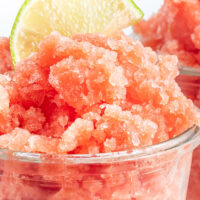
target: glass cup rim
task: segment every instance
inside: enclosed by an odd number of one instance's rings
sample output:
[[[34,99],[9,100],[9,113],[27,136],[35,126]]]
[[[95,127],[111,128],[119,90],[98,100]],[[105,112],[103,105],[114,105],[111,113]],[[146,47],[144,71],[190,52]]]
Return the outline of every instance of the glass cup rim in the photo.
[[[193,142],[197,142],[193,146],[194,149],[199,145],[200,141],[200,126],[195,125],[185,131],[181,134],[171,139],[161,143],[141,148],[135,148],[131,150],[117,152],[105,153],[93,154],[95,155],[89,154],[50,154],[34,153],[14,151],[9,150],[4,148],[0,148],[0,160],[4,159],[5,160],[16,160],[24,162],[35,163],[56,163],[59,161],[70,164],[95,164],[106,163],[106,164],[110,163],[119,162],[132,161],[142,159],[146,157],[154,156],[180,147]]]
[[[191,67],[183,66],[179,65],[179,68],[180,74],[185,75],[193,76],[200,77],[200,68],[196,67]]]

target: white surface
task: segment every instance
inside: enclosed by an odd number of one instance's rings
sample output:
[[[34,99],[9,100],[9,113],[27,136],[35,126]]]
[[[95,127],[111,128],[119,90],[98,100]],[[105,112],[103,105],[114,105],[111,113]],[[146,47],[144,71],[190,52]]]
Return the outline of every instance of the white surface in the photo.
[[[9,36],[15,18],[20,7],[24,0],[0,0],[0,36]],[[143,10],[145,14],[145,18],[149,17],[150,16],[152,12],[154,12],[159,8],[163,1],[164,0],[135,0],[136,4]]]
[[[135,3],[141,8],[145,15],[144,17],[147,19],[148,17],[152,15],[152,13],[154,13],[160,8],[163,3],[164,0],[134,0]]]

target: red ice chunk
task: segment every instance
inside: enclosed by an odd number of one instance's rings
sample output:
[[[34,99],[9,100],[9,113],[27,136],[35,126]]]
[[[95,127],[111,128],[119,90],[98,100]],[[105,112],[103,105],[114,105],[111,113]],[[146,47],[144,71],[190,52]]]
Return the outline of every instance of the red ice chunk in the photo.
[[[14,68],[13,67],[10,51],[10,42],[9,38],[0,37],[0,74],[2,74],[10,71]]]

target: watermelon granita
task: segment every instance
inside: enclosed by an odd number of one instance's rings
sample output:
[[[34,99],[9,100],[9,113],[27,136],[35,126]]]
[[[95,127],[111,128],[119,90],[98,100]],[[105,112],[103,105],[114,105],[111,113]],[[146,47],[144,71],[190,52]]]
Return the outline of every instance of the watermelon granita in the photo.
[[[163,53],[167,53],[178,56],[181,65],[193,67],[200,67],[200,0],[165,0],[163,5],[157,14],[155,14],[147,21],[143,20],[134,26],[134,31],[140,35],[143,42],[145,46],[151,46],[155,50],[157,50]]]
[[[144,45],[149,46],[161,53],[166,53],[170,54],[177,55],[179,59],[180,65],[185,66],[181,68],[181,74],[177,77],[177,81],[183,92],[187,97],[192,99],[195,105],[200,108],[200,0],[164,0],[164,3],[158,13],[153,15],[148,21],[143,20],[134,26],[134,31],[139,34]],[[193,161],[190,180],[188,196],[187,200],[199,200],[200,196],[200,191],[198,186],[200,185],[200,161],[199,156],[194,156]],[[199,154],[199,149],[196,149],[195,155]]]
[[[98,34],[87,34],[77,35],[72,38],[63,37],[58,32],[53,32],[40,43],[38,51],[16,65],[15,73],[0,74],[0,148],[0,199],[5,200],[114,200],[184,200],[186,196],[187,186],[193,149],[197,146],[200,141],[198,125],[200,121],[199,115],[192,102],[184,96],[175,80],[178,73],[176,56],[163,55],[159,56],[149,48],[145,48],[141,43],[120,33],[109,37]]]
[[[8,38],[4,37],[0,37],[0,74],[3,74],[8,72],[12,70],[13,67],[11,58],[10,49],[10,40]]]
[[[199,109],[200,107],[200,68],[198,68],[191,70],[191,68],[184,68],[183,67],[182,72],[184,72],[177,77],[177,81],[181,88],[183,93],[189,98],[192,99],[195,104]],[[200,195],[199,185],[200,183],[200,147],[198,147],[194,152],[192,164],[191,173],[190,177],[189,184],[187,199],[190,200],[198,200]]]

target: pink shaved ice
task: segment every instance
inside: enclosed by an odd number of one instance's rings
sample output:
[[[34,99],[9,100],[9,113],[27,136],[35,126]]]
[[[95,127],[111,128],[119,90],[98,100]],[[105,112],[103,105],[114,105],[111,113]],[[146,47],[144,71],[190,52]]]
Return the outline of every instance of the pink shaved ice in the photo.
[[[0,102],[0,147],[8,148],[13,150],[30,152],[55,153],[70,153],[79,154],[112,152],[152,145],[165,141],[178,135],[199,122],[198,114],[193,105],[182,93],[175,80],[178,73],[176,56],[159,56],[149,48],[145,48],[141,43],[124,35],[118,34],[109,38],[98,34],[77,35],[72,38],[66,38],[55,32],[43,40],[39,47],[39,51],[16,65],[16,71],[12,76],[6,75],[1,75],[0,88],[1,93]],[[13,138],[11,142],[9,138]]]
[[[166,53],[178,56],[180,63],[185,66],[192,67],[200,67],[200,0],[164,0],[164,4],[161,8],[157,14],[155,14],[147,21],[143,20],[134,26],[134,31],[140,35],[143,42],[145,46],[149,46],[158,51],[162,53]]]
[[[0,37],[0,74],[3,74],[12,70],[13,66],[11,58],[10,49],[10,40],[8,38]]]
[[[33,153],[40,153],[40,162],[35,158],[35,154],[29,154],[33,160],[31,162],[21,159],[0,159],[0,199],[5,200],[21,199],[26,200],[148,200],[156,199],[177,200],[177,196],[182,200],[186,194],[186,178],[189,174],[192,151],[189,143],[180,148],[176,148],[152,157],[113,162],[112,157],[110,161],[103,163],[91,163],[77,164],[70,161],[65,162],[65,154],[89,154],[94,157],[99,153],[107,153],[127,150],[131,152],[140,147],[149,146],[166,141],[179,135],[195,124],[200,124],[199,115],[192,102],[184,96],[175,80],[178,74],[177,61],[176,56],[163,55],[159,56],[150,48],[146,48],[139,42],[120,34],[110,37],[98,34],[87,34],[77,35],[72,38],[64,37],[55,32],[45,38],[39,46],[39,51],[19,63],[15,67],[15,72],[8,72],[0,75],[0,148],[8,149],[10,154],[14,151]],[[6,64],[3,71],[7,71]],[[73,160],[78,163],[79,158]],[[55,158],[56,162],[50,162]]]

